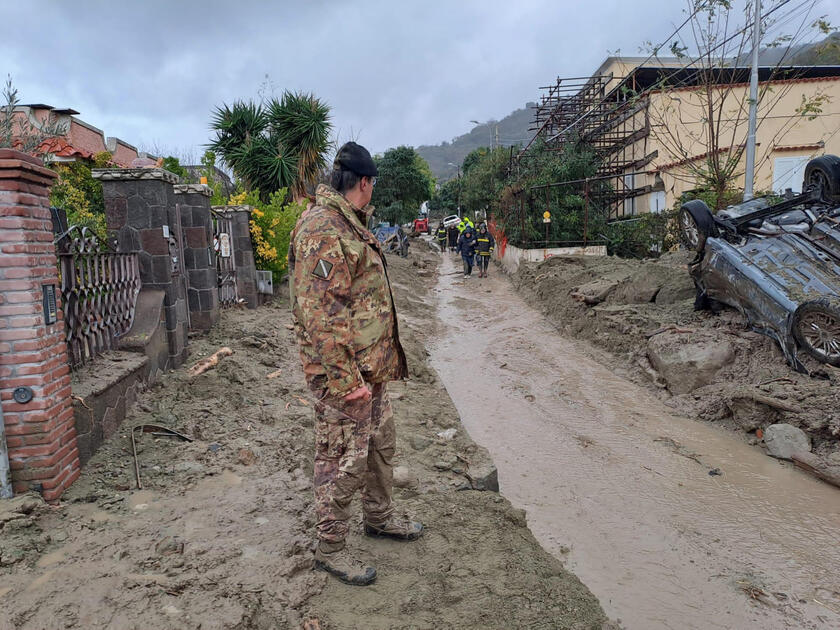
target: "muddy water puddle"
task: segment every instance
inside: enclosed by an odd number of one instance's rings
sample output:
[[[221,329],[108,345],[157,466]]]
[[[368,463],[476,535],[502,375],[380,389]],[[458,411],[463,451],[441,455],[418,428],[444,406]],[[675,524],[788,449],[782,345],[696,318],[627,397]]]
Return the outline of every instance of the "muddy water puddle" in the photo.
[[[502,493],[527,512],[529,525],[541,544],[573,570],[601,601],[606,612],[630,629],[840,628],[840,492],[742,442],[738,436],[704,423],[676,416],[650,392],[618,376],[592,358],[588,347],[560,336],[538,312],[526,305],[497,270],[491,279],[463,279],[454,274],[456,259],[445,257],[438,286],[441,333],[431,350],[431,358],[472,437],[490,451],[498,467]]]

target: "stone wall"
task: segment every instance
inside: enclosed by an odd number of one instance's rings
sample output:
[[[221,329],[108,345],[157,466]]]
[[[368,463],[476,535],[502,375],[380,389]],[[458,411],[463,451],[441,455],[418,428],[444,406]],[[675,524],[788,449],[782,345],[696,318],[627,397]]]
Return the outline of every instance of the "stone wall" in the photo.
[[[146,356],[130,352],[113,352],[74,372],[72,376],[73,408],[80,462],[83,466],[96,451],[104,440],[115,434],[121,425],[127,410],[136,401],[137,395],[143,386],[149,360]]]
[[[69,369],[49,200],[49,189],[55,177],[39,160],[15,151],[0,148],[0,395],[14,493],[39,490],[47,501],[56,499],[81,474],[72,407]],[[55,303],[44,306],[44,291],[51,287],[55,292]]]
[[[213,191],[206,185],[198,184],[174,185],[175,197],[180,210],[184,255],[184,264],[189,281],[187,294],[190,313],[190,327],[194,330],[209,330],[219,320],[218,278],[213,241],[213,226],[209,201]]]
[[[176,240],[177,228],[180,222],[173,185],[178,182],[177,176],[163,169],[94,169],[93,176],[102,181],[109,238],[120,252],[138,252],[141,280],[143,288],[164,290],[165,294],[164,304],[167,336],[170,352],[169,368],[179,367],[186,360],[189,317],[187,302],[187,280],[184,261],[180,259]]]

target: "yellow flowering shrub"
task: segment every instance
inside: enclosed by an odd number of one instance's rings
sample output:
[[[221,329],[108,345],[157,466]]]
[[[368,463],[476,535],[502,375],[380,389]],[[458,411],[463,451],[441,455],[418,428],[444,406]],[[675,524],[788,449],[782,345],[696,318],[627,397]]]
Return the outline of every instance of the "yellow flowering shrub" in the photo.
[[[228,205],[252,205],[250,229],[257,268],[272,271],[276,282],[287,272],[290,235],[305,207],[305,203],[289,202],[286,188],[271,194],[267,204],[260,202],[259,191],[244,192],[230,196]]]

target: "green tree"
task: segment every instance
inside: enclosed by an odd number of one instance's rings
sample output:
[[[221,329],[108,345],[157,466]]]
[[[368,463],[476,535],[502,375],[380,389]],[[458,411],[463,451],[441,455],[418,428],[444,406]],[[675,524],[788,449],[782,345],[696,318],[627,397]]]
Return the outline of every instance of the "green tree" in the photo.
[[[583,180],[596,174],[598,165],[597,154],[585,143],[566,143],[560,151],[549,150],[542,141],[536,141],[529,151],[529,160],[521,165],[516,181],[508,180],[498,199],[497,221],[511,241],[521,244],[547,239],[553,241],[581,241],[602,231],[606,220],[606,211],[593,202],[605,186],[599,179],[589,183],[590,204],[586,202],[586,184]],[[551,223],[543,224],[543,214],[547,210],[551,215]]]
[[[498,209],[498,197],[507,182],[507,169],[509,161],[509,149],[500,147],[493,150],[481,148],[475,150],[466,156],[462,167],[461,200],[462,212],[468,213],[474,216],[481,216],[484,212],[488,216]]]
[[[458,213],[459,189],[461,183],[458,178],[445,181],[430,199],[428,204],[430,215],[437,217],[443,217]]]
[[[377,215],[380,219],[396,224],[406,223],[417,216],[421,204],[430,198],[434,183],[430,176],[428,165],[411,147],[401,146],[387,150],[383,155],[374,157],[378,170],[377,183],[373,193],[372,202],[377,208]]]
[[[210,201],[211,205],[221,205],[226,204],[227,200],[223,183],[218,176],[216,170],[216,155],[212,150],[208,150],[202,155],[201,162],[201,176],[205,177],[207,181],[207,185],[212,189],[212,195]]]
[[[287,92],[279,100],[272,98],[263,105],[248,101],[235,101],[232,106],[224,105],[215,109],[211,123],[216,138],[208,145],[244,184],[247,190],[260,190],[265,203],[272,193],[286,187],[298,198],[304,195],[308,186],[315,182],[326,162],[325,156],[329,146],[329,136],[332,126],[329,120],[329,106],[311,94]]]
[[[52,166],[58,175],[50,191],[50,204],[66,211],[68,226],[88,227],[102,239],[106,237],[106,225],[103,194],[101,181],[92,178],[91,168],[103,168],[111,166],[111,153],[103,152],[95,155],[91,161],[79,160],[73,162],[57,163]]]
[[[179,176],[183,182],[189,178],[189,173],[180,163],[179,158],[172,156],[163,157],[162,167],[168,171]]]

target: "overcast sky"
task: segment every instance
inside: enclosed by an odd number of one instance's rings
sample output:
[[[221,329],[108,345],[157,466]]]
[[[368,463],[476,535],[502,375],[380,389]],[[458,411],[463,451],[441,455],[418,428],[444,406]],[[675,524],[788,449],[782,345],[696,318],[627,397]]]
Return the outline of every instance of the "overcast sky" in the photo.
[[[24,103],[40,102],[81,111],[80,118],[135,146],[198,157],[210,135],[208,124],[214,106],[240,99],[256,98],[267,74],[278,96],[285,89],[310,91],[330,104],[337,140],[355,139],[377,153],[398,145],[438,144],[470,130],[472,120],[498,119],[540,95],[539,88],[559,77],[592,74],[611,50],[635,56],[644,40],[660,42],[685,18],[683,0],[483,0],[345,0],[274,1],[108,0],[48,1],[39,3],[5,2],[1,10],[5,28],[0,43],[0,74],[11,75]],[[834,23],[840,22],[840,1],[817,0],[812,16],[828,14]]]

